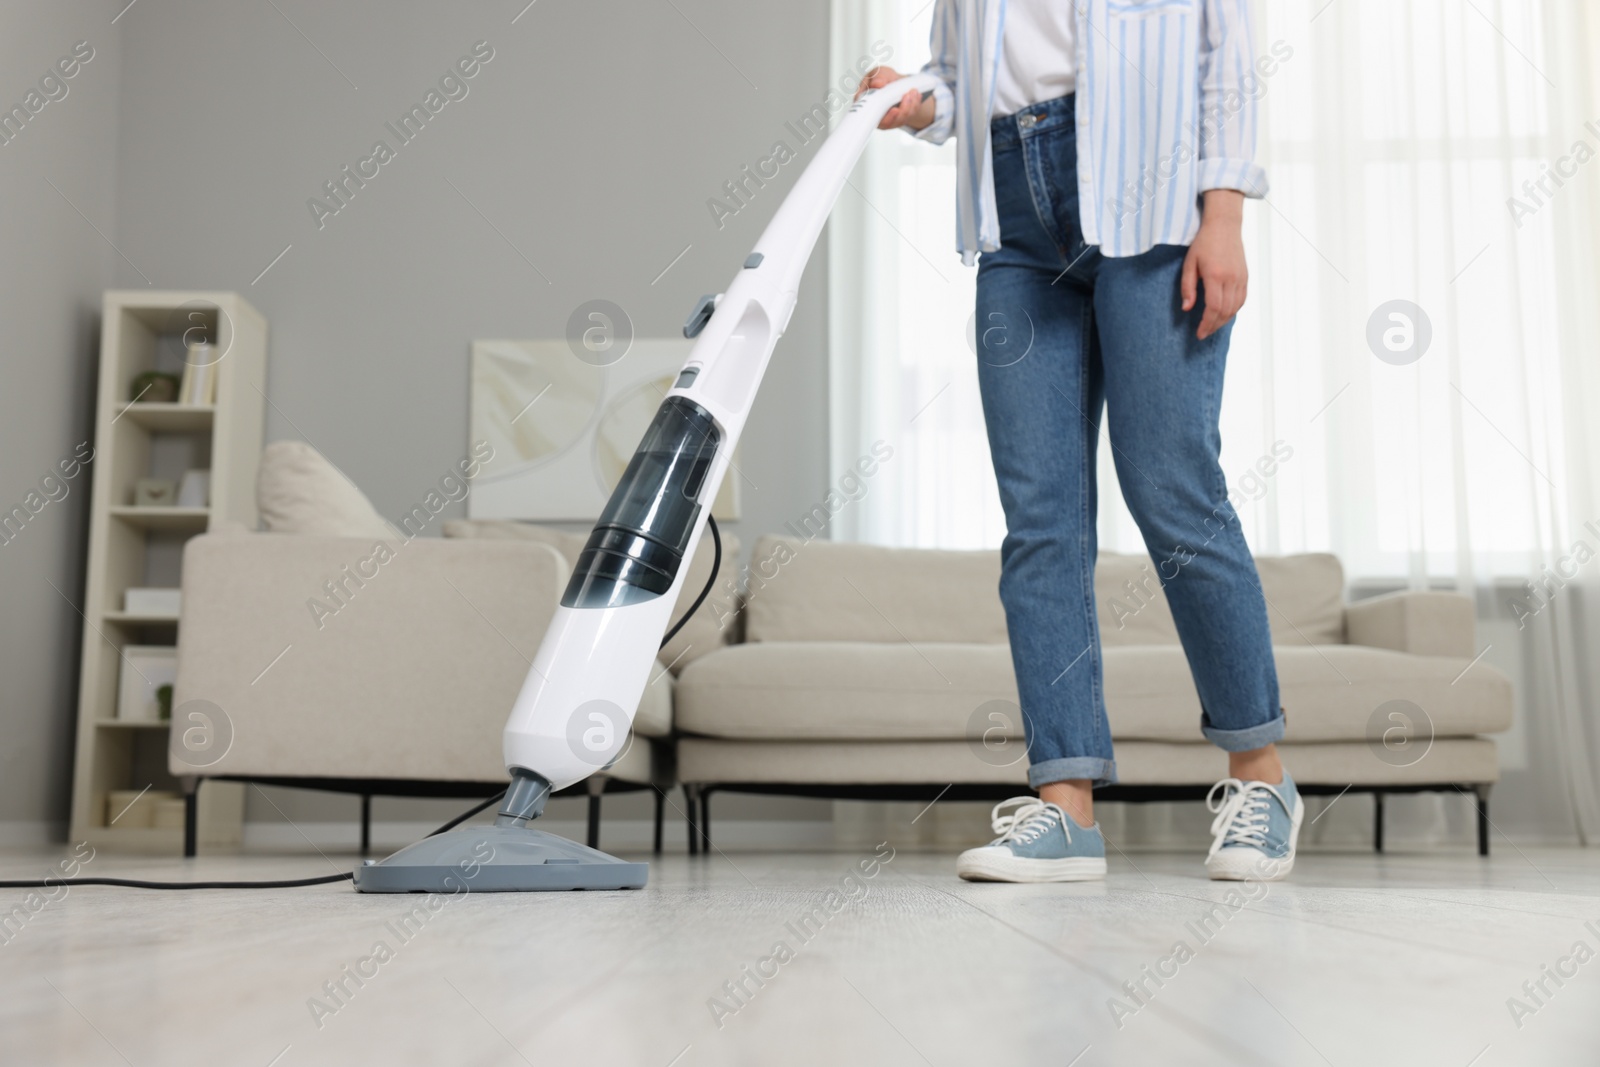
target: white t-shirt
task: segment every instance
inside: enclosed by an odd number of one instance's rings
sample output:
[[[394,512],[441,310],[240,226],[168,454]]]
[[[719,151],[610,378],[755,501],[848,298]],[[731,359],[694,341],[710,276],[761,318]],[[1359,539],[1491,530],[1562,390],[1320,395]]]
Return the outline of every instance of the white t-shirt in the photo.
[[[1075,17],[1073,0],[1006,0],[1002,47],[997,66],[993,110],[995,116],[1010,115],[1028,106],[1070,94],[1075,91]]]

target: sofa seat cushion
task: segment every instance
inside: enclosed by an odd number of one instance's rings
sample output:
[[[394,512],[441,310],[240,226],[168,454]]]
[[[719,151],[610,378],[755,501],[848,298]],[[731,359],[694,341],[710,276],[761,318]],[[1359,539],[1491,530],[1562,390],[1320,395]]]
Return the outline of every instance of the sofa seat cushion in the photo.
[[[731,645],[689,664],[677,681],[674,717],[680,731],[729,738],[889,740],[900,739],[961,739],[976,708],[992,699],[1016,700],[1009,648],[1003,644],[929,644],[803,641]]]
[[[1274,649],[1282,705],[1287,718],[1286,740],[1298,742],[1355,741],[1380,736],[1390,721],[1385,712],[1375,733],[1372,720],[1380,708],[1392,701],[1407,701],[1422,709],[1435,737],[1468,737],[1505,730],[1512,724],[1513,700],[1510,680],[1494,668],[1453,657],[1427,657],[1361,646],[1279,646]],[[1202,709],[1181,647],[1135,646],[1109,649],[1105,653],[1106,700],[1114,738],[1177,741],[1193,739]],[[1408,724],[1426,736],[1424,724]]]
[[[784,740],[956,740],[980,736],[994,725],[983,709],[991,701],[1017,701],[1009,649],[1005,644],[766,642],[726,647],[691,664],[679,679],[673,716],[680,731],[712,737]],[[1374,712],[1389,700],[1408,700],[1422,708],[1431,721],[1434,737],[1467,736],[1507,729],[1512,718],[1511,682],[1492,668],[1449,657],[1421,657],[1379,649],[1343,645],[1276,647],[1282,701],[1288,713],[1288,741],[1365,741]],[[1173,646],[1110,647],[1103,652],[1106,700],[1114,738],[1187,742],[1199,739],[1200,704],[1181,648]]]

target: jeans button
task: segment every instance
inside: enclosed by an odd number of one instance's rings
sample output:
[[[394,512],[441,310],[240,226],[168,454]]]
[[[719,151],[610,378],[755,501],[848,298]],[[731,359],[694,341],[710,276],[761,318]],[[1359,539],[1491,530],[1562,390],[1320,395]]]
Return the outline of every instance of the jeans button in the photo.
[[[1019,117],[1019,126],[1023,129],[1027,129],[1031,128],[1036,124],[1038,120],[1036,115],[1025,113]]]

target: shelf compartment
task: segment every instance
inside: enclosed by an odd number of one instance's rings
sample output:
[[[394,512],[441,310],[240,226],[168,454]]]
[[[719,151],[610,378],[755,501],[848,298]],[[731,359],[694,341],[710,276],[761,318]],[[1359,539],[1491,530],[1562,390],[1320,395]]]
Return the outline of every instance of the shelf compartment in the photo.
[[[198,532],[206,530],[210,516],[210,508],[205,508],[130,506],[112,506],[108,509],[111,516],[130,525],[151,530]]]

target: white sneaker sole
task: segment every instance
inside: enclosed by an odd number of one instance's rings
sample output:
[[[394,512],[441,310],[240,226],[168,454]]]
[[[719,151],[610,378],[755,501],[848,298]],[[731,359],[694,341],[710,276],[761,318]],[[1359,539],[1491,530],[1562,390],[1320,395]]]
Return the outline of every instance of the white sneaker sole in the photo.
[[[1291,845],[1286,857],[1270,858],[1257,849],[1240,847],[1226,848],[1208,857],[1206,865],[1211,880],[1246,881],[1278,881],[1286,878],[1293,868],[1297,848],[1298,836],[1304,813],[1303,800],[1298,794],[1292,816]]]
[[[1033,859],[1016,857],[1006,848],[979,848],[962,853],[957,859],[957,874],[963,880],[1020,883],[1040,883],[1103,880],[1106,874],[1106,863],[1103,857],[1067,857],[1056,859]]]

